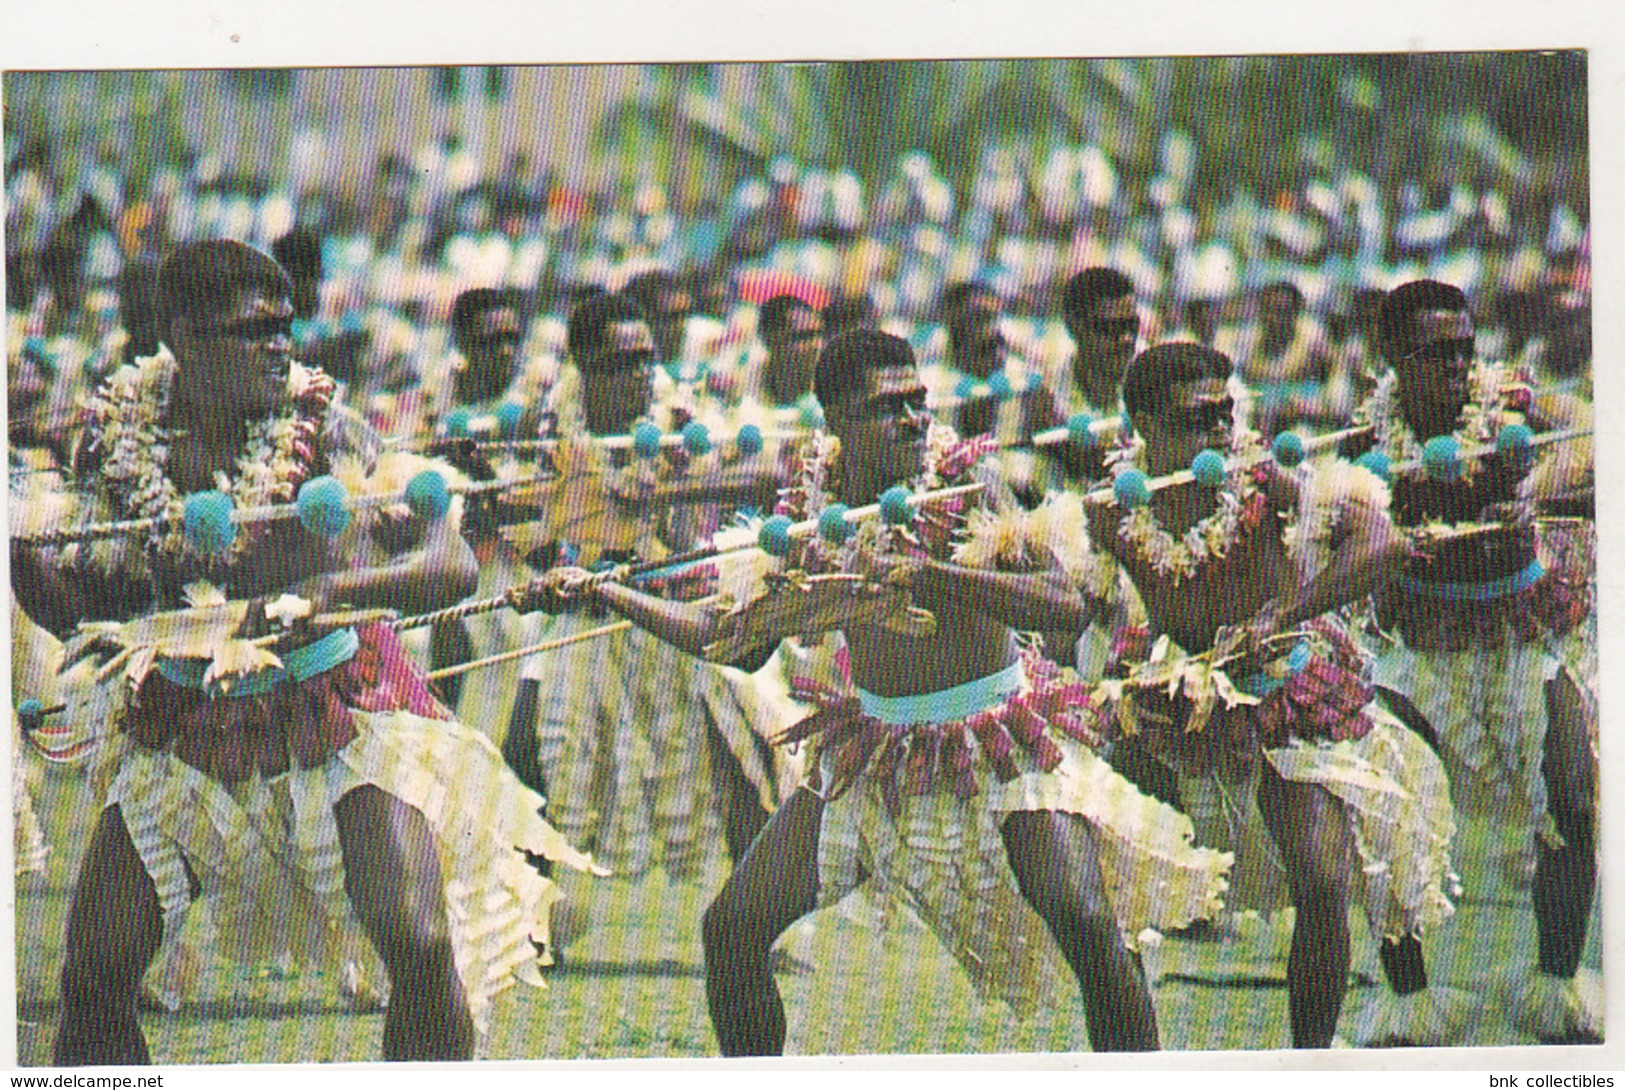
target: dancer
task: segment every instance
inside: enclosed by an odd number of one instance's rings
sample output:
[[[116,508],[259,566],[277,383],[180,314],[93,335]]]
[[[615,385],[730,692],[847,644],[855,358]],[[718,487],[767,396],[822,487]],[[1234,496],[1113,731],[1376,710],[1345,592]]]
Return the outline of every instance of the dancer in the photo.
[[[628,631],[537,654],[526,659],[502,751],[521,779],[549,797],[549,814],[575,843],[593,847],[620,875],[640,875],[659,862],[673,878],[697,876],[709,845],[703,833],[715,808],[732,859],[740,859],[767,818],[780,790],[772,756],[752,725],[760,719],[751,688],[708,664],[685,658],[642,632]],[[630,433],[639,421],[656,422],[669,434],[688,418],[652,398],[653,336],[642,312],[626,296],[604,295],[582,304],[571,316],[569,344],[579,402],[559,405],[559,446],[551,454],[559,475],[541,506],[540,519],[504,531],[538,565],[656,560],[701,543],[720,521],[715,509],[745,502],[772,482],[746,461],[723,467],[720,451],[661,450],[647,460],[631,449],[608,450],[600,439]],[[566,637],[603,623],[589,617],[530,617],[526,644]],[[678,570],[653,583],[680,594],[694,585],[694,574]]]
[[[474,562],[458,533],[456,505],[441,518],[348,518],[341,506],[325,505],[326,537],[290,520],[238,525],[226,513],[291,500],[303,482],[373,455],[367,434],[335,425],[332,380],[289,359],[289,281],[273,260],[237,242],[183,245],[160,270],[166,351],[117,372],[92,400],[75,467],[82,520],[158,518],[144,533],[50,549],[13,538],[12,572],[19,603],[45,628],[72,641],[72,654],[118,651],[104,671],[106,805],[96,820],[69,912],[56,1063],[118,1064],[148,1061],[135,1010],[139,981],[196,896],[207,897],[231,951],[257,962],[284,951],[337,963],[345,957],[344,925],[357,921],[383,961],[393,986],[382,1045],[385,1059],[469,1059],[492,996],[518,979],[536,983],[533,939],[546,943],[547,908],[561,893],[524,863],[522,849],[586,870],[594,866],[535,814],[541,800],[514,781],[485,737],[456,723],[407,661],[376,607],[418,612],[449,604],[474,588]],[[190,532],[167,521],[187,510]]]
[[[1178,927],[1216,910],[1229,859],[1221,853],[1193,848],[1188,820],[1134,790],[1092,752],[1098,716],[1084,693],[1016,639],[1016,630],[1084,626],[1087,608],[1059,566],[1081,541],[1075,520],[1022,512],[990,472],[991,440],[963,441],[924,422],[925,393],[907,341],[858,330],[832,340],[819,361],[816,389],[831,427],[781,501],[781,512],[832,522],[830,502],[858,506],[901,484],[927,490],[973,478],[987,483],[984,498],[924,507],[912,527],[871,522],[802,547],[774,566],[757,559],[719,571],[718,587],[741,608],[728,614],[662,600],[576,569],[551,572],[538,596],[593,598],[686,651],[757,660],[787,635],[839,630],[848,644],[850,689],[819,694],[820,710],[788,735],[818,746],[817,783],[796,793],[775,815],[709,908],[703,921],[707,993],[720,1046],[725,1055],[774,1054],[785,1048],[785,1017],[768,956],[776,936],[816,907],[833,903],[867,880],[902,900],[928,922],[981,988],[1028,1009],[1035,1002],[1047,926],[1082,990],[1091,1044],[1098,1050],[1144,1050],[1159,1044],[1153,1006],[1131,942],[1147,927]],[[1010,518],[1029,533],[1017,540],[999,532]]]
[[[1203,841],[1237,849],[1237,870],[1229,908],[1271,905],[1269,849],[1277,853],[1296,915],[1287,973],[1291,1035],[1295,1047],[1328,1047],[1336,1032],[1349,961],[1349,899],[1361,893],[1374,931],[1391,938],[1413,935],[1450,914],[1448,848],[1454,822],[1442,770],[1428,747],[1375,704],[1354,645],[1330,612],[1371,593],[1402,566],[1409,549],[1388,518],[1386,491],[1372,474],[1350,467],[1301,481],[1262,457],[1257,437],[1234,420],[1230,362],[1220,353],[1195,344],[1165,344],[1141,353],[1125,376],[1123,399],[1138,439],[1119,462],[1114,503],[1091,512],[1090,533],[1097,552],[1131,576],[1158,640],[1125,679],[1102,686],[1116,698],[1119,728],[1177,774],[1183,808],[1195,817]],[[1149,493],[1140,474],[1158,476],[1191,466],[1200,454],[1219,470]]]
[[[1395,518],[1403,525],[1499,520],[1504,528],[1447,545],[1420,559],[1377,598],[1374,678],[1396,713],[1434,740],[1445,760],[1457,804],[1534,823],[1533,905],[1537,932],[1535,972],[1513,980],[1508,1002],[1523,1029],[1545,1043],[1574,1043],[1601,1040],[1600,983],[1579,967],[1595,888],[1597,764],[1593,691],[1596,677],[1594,531],[1589,523],[1565,520],[1544,524],[1533,518],[1542,503],[1590,492],[1593,463],[1588,439],[1552,445],[1538,459],[1516,439],[1541,431],[1589,426],[1590,409],[1568,395],[1535,396],[1517,372],[1477,359],[1468,299],[1454,286],[1428,280],[1406,283],[1384,297],[1379,316],[1379,343],[1392,369],[1358,415],[1374,430],[1347,453],[1370,448],[1391,463],[1428,457],[1436,472],[1401,476],[1393,485]],[[1428,987],[1419,948],[1407,947],[1388,953],[1390,984],[1401,998]],[[1508,440],[1503,452],[1462,457],[1449,452]],[[1391,1033],[1406,1037],[1405,1020],[1390,1016]]]

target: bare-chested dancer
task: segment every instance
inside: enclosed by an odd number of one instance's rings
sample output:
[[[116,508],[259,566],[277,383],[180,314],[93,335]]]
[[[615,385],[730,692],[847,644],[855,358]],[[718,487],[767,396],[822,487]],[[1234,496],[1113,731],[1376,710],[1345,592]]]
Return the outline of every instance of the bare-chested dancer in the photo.
[[[490,996],[516,979],[535,980],[533,939],[546,941],[546,912],[558,889],[524,864],[521,848],[581,867],[591,864],[535,815],[541,800],[518,784],[484,736],[453,722],[383,623],[314,620],[341,605],[422,612],[451,604],[475,586],[474,559],[458,532],[456,503],[444,516],[376,520],[357,513],[337,536],[319,536],[294,519],[238,525],[219,516],[228,500],[238,510],[291,501],[301,483],[342,467],[365,469],[376,449],[364,427],[344,425],[330,378],[291,360],[289,283],[275,261],[237,242],[204,242],[181,247],[159,273],[166,351],[117,372],[94,398],[74,469],[85,519],[173,517],[188,496],[214,492],[194,513],[206,530],[187,534],[171,523],[138,535],[53,549],[12,541],[12,572],[19,601],[46,629],[67,638],[82,620],[136,621],[189,604],[188,623],[216,627],[203,648],[159,619],[118,629],[131,666],[108,679],[112,735],[107,800],[90,838],[69,912],[56,1061],[62,1065],[147,1062],[135,1008],[140,978],[197,895],[209,898],[226,941],[333,958],[337,930],[357,921],[385,964],[393,987],[382,1040],[386,1059],[467,1059]]]
[[[799,790],[772,818],[703,918],[707,993],[721,1049],[727,1055],[775,1054],[783,1051],[787,1024],[768,958],[773,941],[794,921],[872,878],[920,913],[982,986],[1019,1002],[1032,977],[1035,942],[1021,934],[1024,898],[1053,936],[1082,991],[1091,1043],[1098,1050],[1145,1050],[1158,1046],[1155,1014],[1138,961],[1124,939],[1149,926],[1176,927],[1215,910],[1228,856],[1191,847],[1189,821],[1136,791],[1091,752],[1096,716],[1080,686],[1064,684],[1040,657],[1020,650],[1015,631],[1084,626],[1089,611],[1044,549],[1032,549],[1038,563],[1012,571],[955,562],[980,514],[1015,511],[1014,499],[1005,494],[923,508],[911,528],[867,522],[847,542],[806,541],[784,561],[805,572],[842,575],[907,593],[936,617],[929,632],[876,616],[868,591],[803,614],[793,604],[757,635],[760,648],[809,629],[841,630],[850,656],[850,692],[826,694],[823,709],[792,732],[821,746],[816,786]],[[816,515],[831,502],[857,507],[902,484],[925,489],[985,473],[991,441],[961,441],[926,423],[924,389],[905,340],[858,330],[833,339],[820,358],[815,384],[831,433],[807,455],[803,474],[781,498],[781,512]],[[586,593],[695,655],[728,629],[725,617],[561,570],[549,580],[554,593]]]
[[[1244,891],[1259,862],[1240,839],[1253,799],[1283,864],[1296,917],[1287,974],[1292,1042],[1298,1047],[1327,1047],[1335,1035],[1349,964],[1348,907],[1362,884],[1374,930],[1394,937],[1411,934],[1450,911],[1446,895],[1451,814],[1437,761],[1422,742],[1374,707],[1351,640],[1323,614],[1369,594],[1401,568],[1409,549],[1388,518],[1386,492],[1372,474],[1352,469],[1303,481],[1262,457],[1257,436],[1236,424],[1227,358],[1196,344],[1166,344],[1141,353],[1125,376],[1123,399],[1138,438],[1128,459],[1153,478],[1184,469],[1206,449],[1226,459],[1222,482],[1191,481],[1146,493],[1119,479],[1116,503],[1090,513],[1093,545],[1127,571],[1143,601],[1154,635],[1169,641],[1139,671],[1147,679],[1220,646],[1244,655],[1223,669],[1235,687],[1218,689],[1202,663],[1181,686],[1124,684],[1118,719],[1124,731],[1180,776],[1181,796],[1191,813],[1216,810],[1218,831],[1239,850],[1237,884]],[[1415,801],[1397,814],[1377,799],[1374,812],[1365,810],[1360,784],[1375,774]]]
[[[1395,518],[1403,525],[1505,519],[1506,528],[1442,547],[1379,596],[1376,680],[1399,715],[1433,738],[1445,758],[1458,804],[1535,822],[1533,900],[1537,937],[1537,970],[1512,981],[1511,1005],[1521,1028],[1548,1044],[1600,1040],[1600,994],[1580,966],[1595,885],[1597,762],[1591,692],[1595,679],[1593,528],[1580,521],[1537,523],[1532,516],[1554,499],[1573,510],[1576,496],[1589,499],[1592,469],[1589,439],[1548,446],[1538,458],[1527,448],[1463,458],[1453,472],[1404,475],[1393,485]],[[1510,427],[1531,434],[1589,425],[1590,409],[1566,394],[1536,394],[1515,370],[1477,359],[1469,302],[1458,288],[1435,281],[1414,281],[1389,292],[1379,311],[1379,345],[1393,369],[1359,414],[1374,430],[1348,453],[1373,448],[1393,464],[1422,456],[1426,442],[1453,441],[1459,451],[1500,441]],[[1402,998],[1428,987],[1418,947],[1408,943],[1385,953],[1391,986]]]

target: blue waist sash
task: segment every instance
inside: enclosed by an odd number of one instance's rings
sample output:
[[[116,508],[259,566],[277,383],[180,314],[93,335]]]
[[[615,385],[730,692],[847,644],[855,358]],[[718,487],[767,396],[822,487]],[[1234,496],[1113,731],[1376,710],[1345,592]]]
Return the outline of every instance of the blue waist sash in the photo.
[[[1399,575],[1397,582],[1404,589],[1412,593],[1441,600],[1462,602],[1495,600],[1518,593],[1531,587],[1547,573],[1538,557],[1520,572],[1493,580],[1470,582],[1433,582]]]
[[[1304,670],[1311,662],[1312,652],[1308,638],[1304,638],[1294,645],[1287,655],[1272,662],[1263,669],[1243,677],[1236,682],[1238,688],[1249,695],[1260,698],[1268,696]]]
[[[283,665],[262,670],[236,678],[230,689],[223,694],[235,697],[264,694],[283,682],[300,683],[350,661],[359,650],[360,640],[355,628],[342,628],[282,655]],[[168,680],[184,687],[207,691],[214,695],[223,695],[219,680],[206,687],[203,681],[209,663],[201,658],[165,658],[156,659],[155,669]]]
[[[882,697],[860,688],[856,690],[864,714],[887,725],[900,726],[945,724],[959,721],[996,706],[1019,694],[1028,685],[1025,671],[1019,659],[1006,668],[993,674],[941,691],[897,697]]]

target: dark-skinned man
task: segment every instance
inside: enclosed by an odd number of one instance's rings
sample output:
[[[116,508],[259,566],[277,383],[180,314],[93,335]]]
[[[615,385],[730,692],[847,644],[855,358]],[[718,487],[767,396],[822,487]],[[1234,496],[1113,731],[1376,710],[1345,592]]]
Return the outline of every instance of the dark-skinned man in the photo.
[[[110,643],[134,657],[106,680],[108,786],[69,909],[56,1063],[121,1065],[149,1058],[135,1015],[138,981],[198,895],[209,899],[229,950],[259,959],[284,951],[312,957],[343,955],[334,935],[357,922],[383,961],[393,986],[382,1045],[386,1059],[468,1059],[491,996],[516,979],[535,980],[533,940],[546,941],[546,910],[559,891],[523,863],[522,850],[585,868],[592,865],[535,815],[540,800],[515,781],[485,737],[458,724],[434,697],[385,624],[327,613],[345,607],[421,612],[450,604],[474,588],[474,560],[458,532],[456,501],[437,518],[387,510],[373,515],[324,505],[330,537],[292,519],[236,524],[226,512],[292,501],[301,483],[334,471],[363,472],[376,456],[377,441],[334,405],[332,380],[291,360],[289,281],[272,259],[236,242],[204,242],[181,247],[159,271],[165,352],[118,371],[87,405],[88,426],[73,466],[81,519],[158,517],[153,530],[52,549],[13,539],[12,574],[19,601],[48,630],[67,638],[79,622],[106,621],[88,652]],[[192,533],[166,521],[190,509]],[[462,888],[468,901],[448,907],[448,890]]]
[[[1117,461],[1112,502],[1089,511],[1094,549],[1128,574],[1146,610],[1155,644],[1127,656],[1128,677],[1105,685],[1116,694],[1119,729],[1177,775],[1182,807],[1195,818],[1202,841],[1237,851],[1237,868],[1227,902],[1232,909],[1275,907],[1284,892],[1296,910],[1287,974],[1291,1039],[1295,1047],[1328,1047],[1336,1033],[1349,967],[1348,908],[1361,894],[1374,932],[1393,939],[1413,935],[1450,914],[1448,847],[1453,817],[1438,761],[1425,744],[1375,704],[1353,641],[1331,612],[1381,587],[1407,560],[1408,547],[1388,517],[1386,491],[1374,475],[1352,467],[1299,477],[1263,457],[1259,438],[1237,421],[1229,360],[1203,345],[1175,343],[1156,346],[1137,357],[1125,376],[1123,398],[1136,438]],[[1208,465],[1198,479],[1151,491],[1137,474],[1159,477],[1193,466],[1200,454]]]
[[[1536,928],[1536,971],[1513,973],[1504,997],[1521,1029],[1545,1043],[1600,1041],[1600,993],[1594,975],[1580,968],[1596,878],[1595,566],[1593,530],[1589,522],[1539,519],[1545,509],[1583,507],[1592,490],[1593,460],[1589,437],[1553,444],[1538,453],[1516,442],[1484,456],[1470,448],[1564,428],[1590,428],[1590,408],[1570,395],[1534,392],[1517,370],[1478,359],[1473,319],[1464,293],[1449,284],[1423,280],[1397,287],[1380,304],[1377,340],[1391,370],[1356,417],[1374,430],[1345,448],[1350,457],[1371,451],[1393,465],[1432,453],[1439,471],[1398,476],[1393,484],[1393,515],[1402,526],[1492,522],[1501,528],[1440,546],[1418,560],[1377,599],[1374,679],[1396,712],[1435,742],[1450,774],[1453,795],[1464,809],[1493,812],[1500,823],[1533,823],[1533,906]],[[1399,998],[1423,994],[1429,987],[1419,948],[1407,943],[1386,954],[1389,982]],[[1402,1018],[1383,1030],[1404,1040],[1412,1029]]]
[[[727,1055],[774,1054],[785,1048],[785,1018],[768,957],[775,938],[798,919],[870,879],[921,914],[984,990],[1031,1009],[1049,933],[1082,991],[1091,1043],[1098,1051],[1156,1048],[1156,1018],[1138,961],[1126,942],[1150,927],[1178,927],[1215,909],[1228,857],[1191,847],[1188,821],[1133,789],[1090,751],[1096,717],[1085,692],[1016,641],[1015,630],[1084,626],[1088,608],[1058,568],[1053,535],[1077,537],[1078,527],[1032,521],[997,481],[988,440],[962,441],[926,422],[925,391],[906,340],[860,330],[834,339],[820,358],[816,387],[830,426],[780,500],[785,517],[816,517],[831,503],[860,507],[896,486],[924,489],[975,479],[988,495],[925,506],[909,526],[866,522],[844,540],[806,540],[780,564],[827,580],[803,600],[799,578],[777,588],[764,572],[723,567],[718,583],[758,621],[658,599],[578,570],[551,573],[547,591],[557,597],[593,598],[693,655],[719,639],[739,639],[740,661],[753,662],[790,634],[839,631],[851,666],[846,688],[817,695],[821,710],[788,735],[818,740],[818,779],[780,808],[707,911],[704,922],[707,994],[721,1049]],[[1000,518],[1016,519],[1031,548],[1001,552]],[[934,619],[878,602],[906,589],[905,601],[932,611]]]
[[[776,787],[772,755],[752,729],[752,692],[713,666],[686,659],[644,633],[631,630],[526,658],[502,751],[522,780],[549,794],[549,815],[583,844],[592,843],[620,874],[637,875],[659,863],[674,879],[696,875],[710,846],[704,834],[715,810],[731,857],[739,859],[766,820]],[[756,502],[773,486],[749,458],[725,466],[717,449],[702,455],[669,446],[644,457],[628,446],[608,447],[603,440],[628,436],[641,421],[669,435],[689,419],[685,412],[655,400],[655,340],[641,309],[626,296],[604,294],[579,305],[570,317],[570,368],[555,394],[557,492],[544,502],[539,522],[516,527],[523,552],[543,568],[562,563],[611,564],[658,559],[701,543],[717,524],[716,509]],[[603,623],[601,619],[534,615],[527,620],[526,645],[563,637]],[[675,595],[693,582],[692,575],[677,570],[656,581]]]

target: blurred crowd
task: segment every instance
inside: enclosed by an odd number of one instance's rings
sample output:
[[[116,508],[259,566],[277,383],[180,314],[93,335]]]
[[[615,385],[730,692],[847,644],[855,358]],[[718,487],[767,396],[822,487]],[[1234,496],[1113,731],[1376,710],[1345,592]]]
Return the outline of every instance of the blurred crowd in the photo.
[[[337,179],[323,169],[325,136],[314,128],[296,134],[276,176],[246,175],[208,151],[158,168],[137,188],[110,151],[7,133],[5,171],[8,394],[14,442],[62,427],[74,398],[119,363],[157,350],[152,290],[159,261],[178,242],[235,238],[274,254],[296,283],[297,353],[349,386],[349,401],[390,432],[420,427],[423,405],[444,405],[448,368],[456,369],[451,318],[457,296],[473,287],[517,290],[525,318],[521,359],[533,392],[555,380],[570,307],[592,293],[638,285],[663,313],[649,315],[671,376],[726,384],[760,349],[759,305],[786,291],[824,311],[825,332],[866,323],[909,338],[924,364],[947,353],[944,293],[966,283],[992,294],[1001,341],[1053,383],[1073,348],[1060,315],[1060,286],[1078,270],[1103,265],[1133,283],[1140,347],[1175,337],[1208,343],[1230,354],[1282,423],[1333,421],[1346,414],[1372,366],[1372,321],[1383,290],[1418,276],[1445,280],[1468,292],[1480,327],[1480,355],[1528,364],[1543,382],[1590,395],[1589,233],[1584,209],[1533,182],[1478,167],[1450,186],[1411,179],[1384,186],[1351,165],[1313,171],[1272,193],[1196,185],[1203,149],[1181,130],[1164,133],[1152,177],[1127,173],[1098,145],[982,148],[969,190],[957,190],[926,153],[905,153],[881,184],[867,184],[855,172],[775,158],[732,190],[680,205],[656,176],[595,192],[567,184],[517,150],[490,172],[450,133],[411,152],[381,152],[368,178]]]

